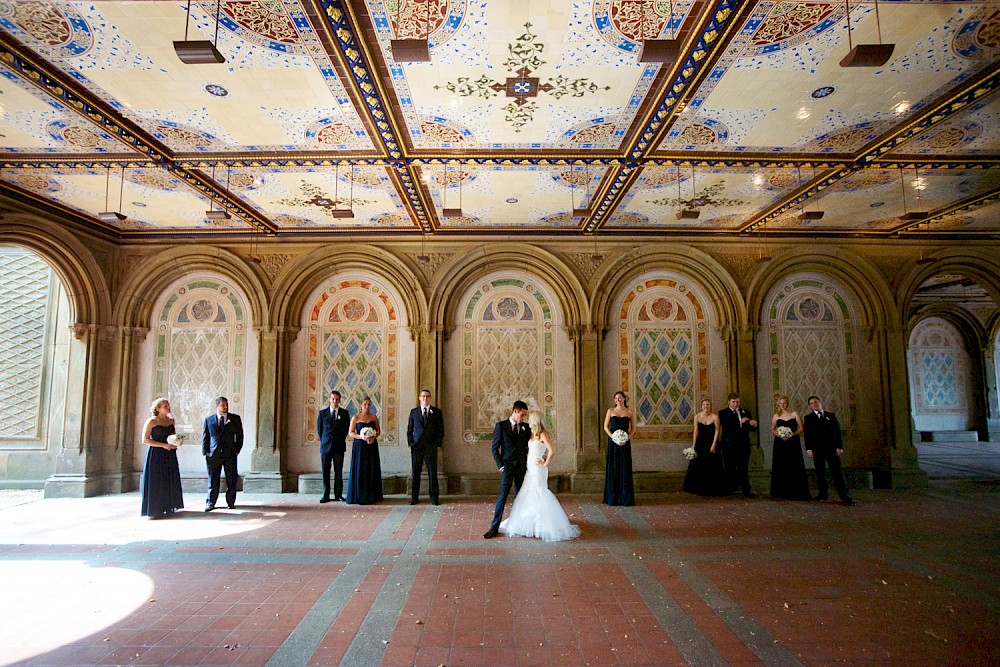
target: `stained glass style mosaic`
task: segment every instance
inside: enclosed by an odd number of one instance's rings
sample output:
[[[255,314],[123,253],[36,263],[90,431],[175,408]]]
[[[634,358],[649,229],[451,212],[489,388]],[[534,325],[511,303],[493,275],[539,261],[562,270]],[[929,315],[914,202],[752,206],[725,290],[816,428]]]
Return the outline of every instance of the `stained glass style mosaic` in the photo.
[[[0,416],[0,444],[5,440],[37,439],[41,437],[47,338],[50,315],[53,309],[50,298],[55,289],[53,274],[47,264],[32,253],[14,249],[0,249]]]
[[[547,296],[533,283],[513,278],[497,278],[480,286],[464,305],[462,321],[463,341],[462,390],[462,413],[463,437],[466,442],[490,441],[496,422],[508,416],[515,400],[524,400],[530,409],[542,412],[548,430],[557,435],[554,410],[554,390],[553,315]]]
[[[307,373],[307,405],[303,416],[307,442],[318,442],[315,426],[317,412],[327,404],[329,393],[335,389],[343,395],[341,405],[353,416],[359,412],[362,399],[370,395],[372,402],[371,411],[378,416],[382,432],[378,442],[384,445],[398,445],[396,430],[398,414],[398,308],[391,295],[383,286],[368,280],[340,280],[321,294],[311,306],[308,327]]]
[[[155,322],[156,344],[153,379],[153,396],[166,396],[170,400],[177,432],[200,437],[202,419],[214,410],[214,398],[225,395],[231,412],[240,414],[244,405],[246,356],[247,308],[244,301],[233,287],[219,280],[208,279],[192,281],[180,287],[168,297]]]
[[[648,279],[634,286],[625,297],[619,312],[618,335],[621,370],[621,384],[632,396],[631,404],[637,425],[636,440],[681,440],[690,436],[692,415],[697,411],[697,398],[708,390],[708,345],[706,312],[697,294],[687,286],[672,279]]]
[[[969,401],[968,392],[971,385],[968,370],[968,356],[959,331],[951,324],[939,318],[929,318],[919,323],[911,333],[909,350],[911,379],[915,411],[919,414],[949,415],[964,415],[968,413]]]
[[[764,377],[769,380],[770,390],[763,394],[765,402],[771,400],[772,405],[760,405],[762,415],[771,409],[777,396],[787,395],[793,408],[802,411],[810,395],[819,396],[825,408],[837,413],[843,427],[857,423],[857,393],[855,369],[854,317],[849,306],[850,301],[842,288],[821,277],[804,277],[800,275],[788,278],[780,284],[770,298],[765,327],[770,373]]]

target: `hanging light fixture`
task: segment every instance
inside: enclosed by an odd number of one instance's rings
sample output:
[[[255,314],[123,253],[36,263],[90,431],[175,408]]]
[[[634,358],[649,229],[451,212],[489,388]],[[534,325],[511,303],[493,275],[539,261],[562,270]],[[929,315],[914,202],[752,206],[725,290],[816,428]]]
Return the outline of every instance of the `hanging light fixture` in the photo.
[[[185,33],[183,41],[174,41],[173,45],[175,52],[181,61],[187,64],[218,64],[227,62],[217,48],[220,19],[221,0],[216,0],[215,31],[214,43],[208,40],[188,40],[188,31],[190,22],[191,0],[188,0],[186,10]]]
[[[894,50],[895,44],[882,42],[878,4],[878,0],[874,2],[875,15],[878,38],[878,44],[864,44],[852,45],[849,0],[845,0],[847,29],[848,29],[849,52],[839,63],[841,67],[879,67],[885,65],[891,57]]]
[[[805,208],[805,200],[804,200],[802,209],[798,219],[803,222],[808,222],[820,220],[824,217],[824,211],[820,210],[816,210],[806,211]],[[815,180],[816,172],[814,164],[812,167],[813,180]],[[801,181],[800,167],[796,167],[799,169],[798,180]]]
[[[430,0],[427,0],[425,15],[425,34],[423,38],[396,39],[390,39],[390,50],[393,58],[397,63],[406,62],[432,62],[429,50],[430,10]],[[400,12],[403,4],[402,0],[397,0],[396,10],[396,28],[398,32],[401,26],[400,17]]]
[[[421,231],[421,252],[416,258],[418,262],[422,265],[427,266],[430,262],[430,257],[426,254],[425,247],[425,232]]]
[[[696,208],[686,208],[677,212],[676,217],[678,219],[697,219],[700,215],[700,211]],[[694,168],[692,165],[692,196],[691,205],[695,206],[697,197],[696,193],[695,174]],[[678,168],[678,200],[680,203],[681,194],[680,171]]]
[[[445,165],[444,176],[444,187],[442,201],[442,217],[447,218],[458,218],[463,217],[462,206],[462,188],[463,174],[461,170],[461,165],[459,166],[458,179],[458,186],[459,202],[457,208],[447,208],[447,194],[449,186],[448,165]]]
[[[903,207],[903,213],[900,219],[906,221],[917,221],[925,219],[930,215],[927,211],[908,211],[906,203],[906,195],[904,179],[904,170],[901,166],[900,172]],[[915,168],[916,179],[913,183],[919,183],[919,169]],[[918,203],[920,199],[920,191],[918,185],[917,196],[916,196]]]
[[[335,184],[334,207],[331,211],[332,217],[336,219],[350,219],[355,217],[352,209],[353,203],[353,164],[351,168],[352,172],[350,182],[350,190],[348,207],[344,209],[339,208],[340,203],[339,196],[339,162],[335,167]]]
[[[123,163],[122,172],[120,194],[118,210],[114,211],[106,210],[97,214],[98,219],[105,223],[118,223],[127,219],[127,216],[121,213],[125,166]],[[109,209],[108,201],[109,197],[110,171],[111,166],[109,163],[107,170],[106,180],[105,209]]]
[[[590,198],[589,187],[590,183],[589,174],[589,165],[585,162],[585,196],[587,204],[576,209],[573,199],[573,194],[575,191],[575,184],[572,179],[573,169],[572,164],[570,168],[571,181],[571,204],[573,205],[572,212],[572,217],[577,218],[582,218],[589,217],[592,211],[590,207]]]
[[[660,39],[655,36],[651,39],[646,39],[645,34],[641,35],[641,44],[638,61],[642,63],[651,63],[670,64],[676,61],[679,56],[681,48],[681,40],[676,39],[676,33],[673,26],[674,17],[672,0],[669,0],[669,23],[672,39]],[[645,33],[646,1],[642,1],[642,6],[643,17],[640,23],[640,32]],[[658,0],[649,0],[654,12]]]
[[[221,221],[231,219],[230,214],[224,210],[214,210],[214,202],[210,197],[210,209],[206,213],[206,218],[210,221]],[[229,191],[229,177],[231,174],[231,167],[227,177],[226,190],[227,196]],[[213,163],[212,174],[212,179],[215,180],[215,166]]]

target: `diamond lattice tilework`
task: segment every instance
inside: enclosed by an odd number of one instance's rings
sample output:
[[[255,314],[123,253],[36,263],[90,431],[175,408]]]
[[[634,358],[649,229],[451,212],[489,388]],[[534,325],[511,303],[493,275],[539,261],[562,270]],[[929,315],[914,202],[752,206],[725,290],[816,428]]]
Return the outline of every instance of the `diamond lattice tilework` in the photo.
[[[641,424],[649,426],[662,426],[688,424],[694,403],[695,382],[693,350],[690,330],[645,330],[635,332],[633,364],[635,368],[635,398]]]
[[[39,432],[44,351],[51,272],[45,263],[31,253],[2,253],[0,273],[0,396],[0,438],[36,438]]]
[[[914,400],[917,412],[922,413],[965,415],[968,408],[968,389],[971,385],[966,361],[967,355],[959,332],[952,324],[936,318],[930,318],[918,324],[911,335],[910,364],[913,382]]]

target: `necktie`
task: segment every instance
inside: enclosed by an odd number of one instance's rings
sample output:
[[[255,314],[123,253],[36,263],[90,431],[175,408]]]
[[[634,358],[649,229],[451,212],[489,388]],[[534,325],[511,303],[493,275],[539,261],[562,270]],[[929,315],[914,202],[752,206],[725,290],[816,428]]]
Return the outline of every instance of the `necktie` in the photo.
[[[816,411],[815,413],[817,417],[822,418],[822,412],[820,411]]]
[[[226,420],[224,415],[220,415],[219,418],[219,424],[220,428],[224,428],[226,424]]]
[[[427,416],[427,410],[428,409],[424,408],[422,410],[422,416],[423,420],[426,420]]]

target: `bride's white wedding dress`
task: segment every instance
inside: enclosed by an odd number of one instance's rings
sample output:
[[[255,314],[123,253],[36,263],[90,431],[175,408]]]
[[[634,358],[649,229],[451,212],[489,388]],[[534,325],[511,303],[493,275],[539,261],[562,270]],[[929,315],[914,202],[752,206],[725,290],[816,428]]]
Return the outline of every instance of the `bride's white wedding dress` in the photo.
[[[570,523],[557,498],[547,487],[547,467],[538,465],[537,460],[544,455],[546,448],[542,441],[533,439],[529,441],[526,474],[520,490],[516,496],[509,517],[500,524],[499,531],[509,536],[536,537],[548,542],[572,539],[580,535],[579,527]]]

